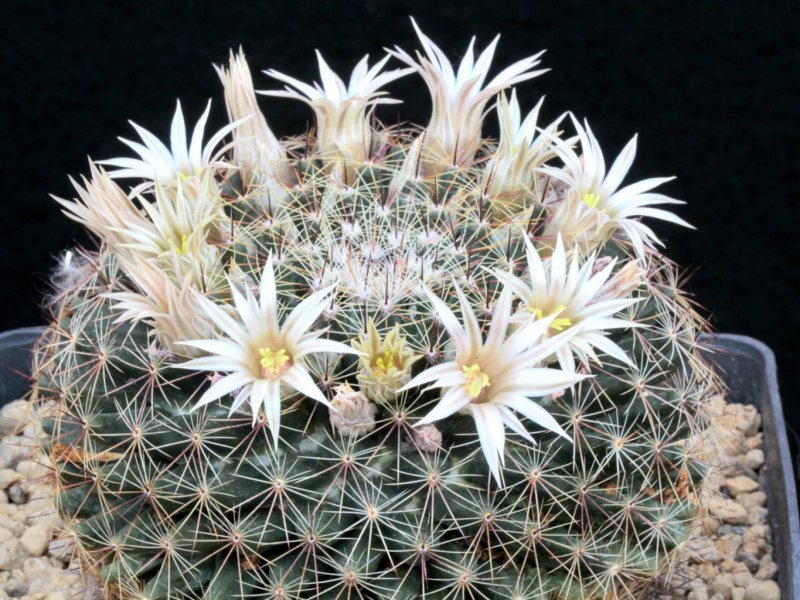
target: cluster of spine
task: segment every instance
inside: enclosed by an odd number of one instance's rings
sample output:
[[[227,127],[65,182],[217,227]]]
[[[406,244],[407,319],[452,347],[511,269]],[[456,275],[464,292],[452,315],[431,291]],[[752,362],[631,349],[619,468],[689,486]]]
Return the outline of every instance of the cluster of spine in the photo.
[[[53,323],[39,344],[34,395],[44,413],[43,449],[53,463],[56,507],[65,535],[73,535],[84,567],[100,579],[110,597],[126,600],[248,598],[295,599],[637,598],[663,583],[689,533],[705,472],[697,446],[706,426],[705,405],[718,384],[697,353],[701,321],[677,287],[675,268],[649,244],[631,243],[629,222],[614,228],[604,220],[574,234],[585,214],[554,231],[575,181],[555,176],[558,150],[568,151],[578,140],[561,140],[556,124],[529,159],[507,161],[514,139],[451,141],[431,126],[424,132],[381,127],[366,114],[343,116],[370,124],[333,132],[320,101],[317,137],[282,143],[269,136],[264,118],[233,89],[231,79],[247,66],[240,55],[222,70],[235,143],[226,156],[184,169],[173,147],[176,169],[126,193],[98,166],[80,188],[82,202],[62,204],[102,240],[100,250],[73,255],[69,283],[55,298]],[[624,300],[598,339],[568,361],[563,352],[541,361],[574,375],[561,391],[534,398],[557,426],[524,425],[536,441],[507,429],[497,460],[464,410],[417,425],[442,400],[438,388],[408,387],[419,374],[453,356],[454,342],[432,297],[466,321],[465,306],[471,308],[483,338],[489,336],[510,277],[528,278],[533,250],[548,266],[565,248],[597,265],[585,278],[617,263],[616,291]],[[187,364],[212,364],[208,341],[225,338],[218,321],[236,317],[232,309],[220,316],[203,302],[231,308],[255,298],[267,264],[274,279],[281,320],[315,291],[334,289],[313,325],[325,340],[349,346],[353,353],[319,351],[302,363],[327,403],[282,386],[279,416],[243,403],[229,410],[240,388],[205,403],[200,399],[228,373],[185,368]],[[515,315],[551,319],[542,339],[551,340],[579,324],[559,307],[528,307],[514,294]],[[283,349],[253,347],[267,380],[289,360]],[[580,210],[613,211],[597,207],[612,191],[579,189]],[[481,403],[493,382],[473,377],[465,365],[469,397]],[[105,201],[127,206],[115,225],[99,207]],[[150,236],[135,228],[139,219],[157,224]],[[519,124],[503,95],[498,109]],[[256,111],[239,120],[237,110]]]

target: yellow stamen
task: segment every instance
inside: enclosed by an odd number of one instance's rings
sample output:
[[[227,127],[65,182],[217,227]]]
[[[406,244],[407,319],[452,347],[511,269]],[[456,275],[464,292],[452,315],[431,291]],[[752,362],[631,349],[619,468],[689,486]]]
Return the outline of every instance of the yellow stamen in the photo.
[[[478,363],[473,363],[475,364],[462,366],[462,371],[466,379],[466,387],[469,398],[473,400],[478,398],[482,394],[483,390],[491,385],[488,375],[482,372]]]
[[[528,307],[529,312],[533,315],[534,319],[540,319],[543,317],[543,313],[542,309],[534,307],[532,305]]]
[[[181,243],[179,248],[171,237],[168,241],[170,245],[179,255],[185,255],[188,251],[188,234],[181,234]]]
[[[549,328],[554,330],[560,332],[567,328],[571,327],[573,323],[571,319],[567,317],[557,317],[550,323]],[[529,305],[528,310],[537,320],[543,318],[543,310]],[[564,305],[559,305],[549,314],[552,315],[558,313],[567,307]]]
[[[583,195],[582,201],[591,208],[596,209],[601,199],[599,195],[592,192],[588,192]]]
[[[391,368],[396,367],[396,363],[394,355],[390,351],[385,351],[375,359],[375,370],[383,373],[387,373]]]
[[[291,365],[291,359],[288,353],[284,348],[274,351],[269,348],[260,348],[259,352],[261,356],[260,364],[262,368],[262,374],[269,379],[275,379],[282,375]]]

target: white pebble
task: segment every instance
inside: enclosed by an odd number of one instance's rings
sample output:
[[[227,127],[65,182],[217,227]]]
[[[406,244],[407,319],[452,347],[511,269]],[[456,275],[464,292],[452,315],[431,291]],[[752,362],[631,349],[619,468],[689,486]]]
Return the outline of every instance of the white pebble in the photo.
[[[50,530],[42,525],[32,525],[25,530],[20,540],[23,547],[31,556],[38,557],[44,555],[48,548],[50,537]]]

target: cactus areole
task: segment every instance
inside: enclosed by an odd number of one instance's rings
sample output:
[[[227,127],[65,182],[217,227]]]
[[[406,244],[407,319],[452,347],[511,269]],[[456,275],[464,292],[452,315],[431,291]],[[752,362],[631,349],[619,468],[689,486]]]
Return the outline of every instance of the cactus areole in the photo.
[[[457,67],[417,28],[421,49],[413,54],[396,47],[374,66],[361,59],[346,84],[318,55],[321,83],[308,84],[270,69],[262,79],[282,82],[282,90],[256,91],[242,51],[218,68],[230,123],[204,142],[208,107],[189,137],[179,104],[167,144],[134,123],[138,141],[124,140],[132,155],[90,163],[88,176],[74,182],[77,198],[55,200],[98,239],[97,250],[73,250],[61,260],[52,303],[53,321],[37,350],[34,397],[43,416],[42,450],[53,466],[61,536],[73,536],[82,568],[100,581],[109,598],[128,600],[226,599],[566,599],[643,597],[665,586],[690,532],[707,467],[699,451],[708,423],[706,405],[720,385],[699,355],[697,337],[705,325],[678,288],[678,277],[651,225],[658,220],[688,225],[663,207],[681,203],[653,190],[670,178],[623,182],[637,151],[635,136],[608,166],[589,124],[567,113],[549,123],[540,118],[541,101],[523,118],[514,85],[538,76],[539,53],[488,76],[496,41],[476,57],[472,43]],[[426,127],[384,126],[375,117],[376,106],[395,102],[383,88],[415,72],[431,91],[432,115]],[[315,128],[300,137],[277,140],[257,103],[258,94],[298,99],[314,110]],[[497,116],[500,139],[483,138],[482,121]]]

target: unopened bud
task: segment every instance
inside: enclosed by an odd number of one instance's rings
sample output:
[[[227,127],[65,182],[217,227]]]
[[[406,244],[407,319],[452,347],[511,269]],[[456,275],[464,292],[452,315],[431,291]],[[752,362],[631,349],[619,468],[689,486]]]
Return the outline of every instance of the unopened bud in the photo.
[[[376,406],[370,402],[362,392],[354,390],[348,383],[333,387],[335,394],[331,402],[330,422],[333,428],[341,435],[347,437],[359,437],[370,433],[375,427]]]
[[[416,447],[421,451],[429,453],[434,452],[442,447],[442,435],[439,429],[434,425],[430,424],[417,428],[413,429],[413,440]]]

